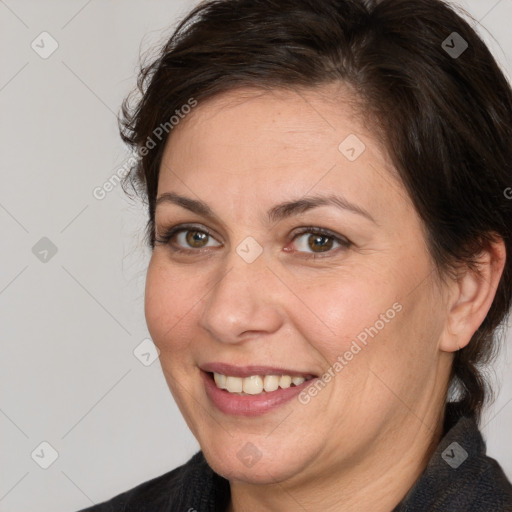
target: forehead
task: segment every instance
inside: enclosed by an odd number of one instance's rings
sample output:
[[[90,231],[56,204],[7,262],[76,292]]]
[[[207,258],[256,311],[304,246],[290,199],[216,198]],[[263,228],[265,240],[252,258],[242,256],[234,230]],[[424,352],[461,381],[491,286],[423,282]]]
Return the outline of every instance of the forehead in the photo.
[[[168,145],[174,148],[173,139],[182,144],[184,138],[193,140],[202,149],[207,146],[244,147],[248,151],[252,149],[259,150],[261,144],[270,149],[275,148],[284,149],[292,147],[294,151],[311,152],[320,145],[325,149],[337,150],[341,137],[355,131],[364,132],[352,94],[345,87],[332,85],[306,90],[266,90],[251,88],[238,89],[221,94],[199,104],[193,112],[185,118],[173,132]],[[370,134],[365,133],[364,137],[369,138]]]
[[[218,96],[198,105],[173,131],[166,146],[161,166],[158,193],[174,190],[191,192],[205,200],[224,194],[234,200],[235,195],[246,198],[257,194],[258,190],[266,190],[265,198],[276,202],[286,196],[337,190],[347,196],[377,207],[384,202],[385,188],[400,189],[400,185],[392,176],[389,159],[372,133],[367,130],[364,121],[355,106],[356,102],[348,89],[338,85],[303,91],[241,89]]]

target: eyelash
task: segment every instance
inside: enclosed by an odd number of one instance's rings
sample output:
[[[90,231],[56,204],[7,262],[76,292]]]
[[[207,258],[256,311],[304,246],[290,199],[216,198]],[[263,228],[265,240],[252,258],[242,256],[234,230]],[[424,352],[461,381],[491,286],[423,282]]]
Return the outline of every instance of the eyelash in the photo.
[[[177,247],[170,244],[171,240],[178,234],[182,232],[194,231],[208,236],[214,238],[212,234],[206,228],[202,228],[192,225],[178,225],[165,230],[161,236],[155,236],[155,244],[162,245],[168,245],[173,252],[189,254],[202,252],[202,249],[185,249],[181,247]],[[309,226],[299,229],[294,235],[291,241],[295,241],[295,239],[304,234],[321,235],[331,239],[341,246],[336,249],[347,249],[353,245],[351,241],[344,237],[341,237],[326,229],[318,227]],[[323,258],[323,253],[328,256],[334,252],[336,248],[321,253],[305,253],[304,258],[308,259]]]

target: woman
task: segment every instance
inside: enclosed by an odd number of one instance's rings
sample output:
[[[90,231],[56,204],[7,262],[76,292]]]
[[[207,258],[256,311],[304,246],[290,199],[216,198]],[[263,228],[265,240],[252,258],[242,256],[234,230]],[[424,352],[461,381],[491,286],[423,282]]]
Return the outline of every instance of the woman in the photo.
[[[512,203],[505,192],[512,183],[512,90],[483,42],[461,17],[441,0],[212,0],[198,6],[180,25],[154,62],[142,71],[139,86],[143,96],[135,106],[125,104],[121,135],[140,156],[129,180],[148,202],[147,238],[153,252],[147,275],[145,313],[168,385],[201,450],[184,465],[88,511],[332,511],[512,511],[512,487],[497,462],[487,456],[477,423],[489,392],[479,368],[496,349],[495,330],[509,312],[512,288]]]

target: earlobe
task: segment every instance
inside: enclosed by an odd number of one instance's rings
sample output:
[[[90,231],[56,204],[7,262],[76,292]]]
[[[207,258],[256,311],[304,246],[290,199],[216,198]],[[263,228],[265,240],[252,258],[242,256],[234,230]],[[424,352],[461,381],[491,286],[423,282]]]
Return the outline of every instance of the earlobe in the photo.
[[[488,248],[481,253],[477,260],[478,271],[466,267],[459,277],[450,284],[450,300],[447,305],[449,309],[446,320],[446,324],[440,345],[440,349],[447,352],[455,352],[465,347],[470,341],[473,335],[483,322],[493,302],[505,263],[506,255],[505,244],[501,238],[490,244]]]

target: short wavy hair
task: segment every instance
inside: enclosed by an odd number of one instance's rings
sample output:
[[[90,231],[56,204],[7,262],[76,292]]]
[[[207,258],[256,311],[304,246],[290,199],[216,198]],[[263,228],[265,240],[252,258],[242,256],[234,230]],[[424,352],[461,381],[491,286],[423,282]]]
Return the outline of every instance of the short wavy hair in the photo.
[[[153,249],[155,241],[154,221],[159,172],[165,144],[173,129],[172,116],[186,112],[186,106],[244,86],[293,90],[315,87],[336,82],[347,84],[353,91],[362,115],[371,118],[375,136],[383,142],[422,221],[429,250],[440,276],[455,277],[460,266],[477,271],[477,256],[495,240],[503,238],[508,256],[512,253],[512,89],[487,47],[464,17],[442,0],[210,0],[199,4],[183,19],[152,62],[141,67],[137,90],[125,99],[119,119],[122,139],[137,153],[136,161],[122,186],[128,192],[128,185],[148,204],[147,242]],[[457,396],[462,414],[473,416],[478,422],[483,405],[493,392],[481,369],[495,356],[499,327],[509,313],[512,291],[512,259],[507,257],[504,270],[492,306],[468,345],[455,353],[450,383]]]

